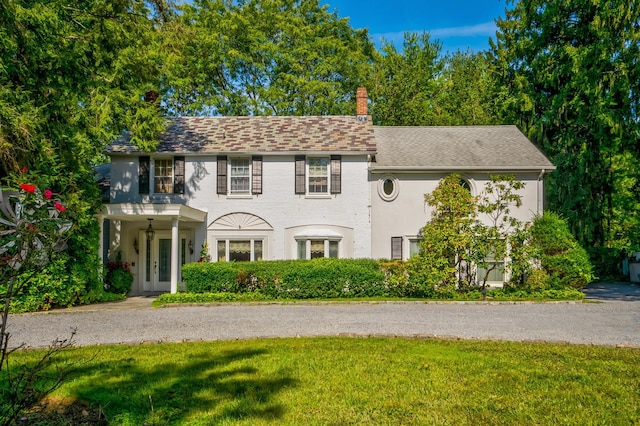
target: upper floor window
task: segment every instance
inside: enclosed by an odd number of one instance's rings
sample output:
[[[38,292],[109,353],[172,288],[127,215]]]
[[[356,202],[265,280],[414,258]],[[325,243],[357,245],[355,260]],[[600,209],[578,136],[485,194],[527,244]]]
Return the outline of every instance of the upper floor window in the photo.
[[[262,194],[262,156],[254,156],[250,158],[232,158],[230,159],[226,156],[217,156],[217,194],[224,195],[241,195]]]
[[[154,166],[154,193],[173,193],[173,179],[174,175],[173,170],[173,159],[156,159]]]
[[[151,181],[153,184],[153,193],[162,194],[172,193],[177,194],[184,194],[185,170],[185,158],[182,156],[177,156],[170,158],[158,158],[152,159],[148,156],[139,156],[138,175],[139,194],[150,194]]]
[[[250,194],[251,190],[250,181],[250,159],[246,158],[247,159],[232,159],[229,161],[230,165],[230,194]]]
[[[311,195],[337,194],[341,194],[341,156],[337,155],[333,155],[329,157],[314,157],[296,156],[295,163],[295,193]]]
[[[327,194],[329,187],[329,158],[310,158],[308,161],[308,194]]]

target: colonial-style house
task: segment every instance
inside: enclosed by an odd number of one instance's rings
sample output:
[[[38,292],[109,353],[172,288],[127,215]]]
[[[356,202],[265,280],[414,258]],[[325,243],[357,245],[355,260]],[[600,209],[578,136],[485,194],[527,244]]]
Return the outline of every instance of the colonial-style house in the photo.
[[[542,210],[542,178],[553,166],[515,126],[457,127],[375,127],[367,113],[367,91],[359,88],[355,116],[245,117],[183,117],[170,120],[155,152],[143,153],[124,136],[106,150],[111,159],[109,200],[98,219],[102,227],[105,257],[115,258],[117,252],[131,264],[135,278],[132,293],[177,291],[181,264],[198,261],[245,261],[325,257],[358,258],[408,258],[416,249],[416,235],[430,217],[423,199],[447,173],[460,172],[474,192],[481,190],[490,173],[504,172],[515,173],[525,184],[522,194],[524,203],[516,215],[526,221]]]

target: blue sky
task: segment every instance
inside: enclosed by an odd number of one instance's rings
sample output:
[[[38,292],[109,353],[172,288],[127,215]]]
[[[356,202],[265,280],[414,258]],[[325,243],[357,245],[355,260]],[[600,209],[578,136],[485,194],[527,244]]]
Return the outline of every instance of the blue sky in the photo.
[[[397,0],[393,1],[383,0],[321,0],[321,3],[329,5],[329,10],[337,12],[340,17],[348,17],[353,28],[368,28],[372,41],[378,45],[383,38],[401,48],[404,32],[410,31],[417,32],[428,31],[433,39],[439,39],[443,45],[443,52],[470,49],[477,51],[489,49],[489,37],[495,39],[495,19],[503,16],[507,0]]]

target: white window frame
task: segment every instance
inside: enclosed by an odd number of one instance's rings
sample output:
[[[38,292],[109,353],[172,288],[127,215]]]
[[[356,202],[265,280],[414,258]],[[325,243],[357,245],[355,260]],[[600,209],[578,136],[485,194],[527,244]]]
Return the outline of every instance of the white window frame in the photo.
[[[227,176],[228,182],[228,195],[235,196],[233,195],[248,196],[252,196],[252,174],[253,170],[251,157],[229,157],[227,166],[228,170]],[[247,175],[243,175],[235,176],[233,173],[234,167],[234,163],[240,162],[240,161],[248,163],[247,171]],[[234,178],[238,179],[239,178],[246,179],[247,185],[247,190],[243,191],[236,190],[234,191],[232,182]]]
[[[482,284],[480,273],[495,264],[497,266],[489,274],[486,284],[495,287],[502,287],[504,283],[510,279],[507,268],[510,262],[509,251],[509,244],[507,244],[507,251],[505,254],[505,258],[501,260],[500,259],[496,259],[494,254],[490,254],[485,257],[485,262],[489,263],[487,268],[483,268],[476,265],[476,280],[478,284]],[[502,280],[490,280],[491,275],[496,273],[500,273],[502,276]]]
[[[306,168],[306,174],[305,183],[307,195],[314,196],[329,196],[331,193],[331,158],[328,156],[324,156],[320,157],[307,157],[305,166]],[[314,161],[322,161],[326,162],[326,174],[322,175],[312,175],[311,172],[312,167],[311,162]],[[326,191],[311,191],[311,178],[326,178]]]
[[[151,180],[152,184],[152,193],[165,195],[174,193],[175,177],[175,165],[174,160],[171,156],[170,158],[156,158],[152,159],[153,164],[151,168],[152,174]],[[165,191],[156,191],[156,179],[160,178],[170,178],[170,189]],[[170,162],[171,175],[157,175],[156,172],[157,168],[161,162]]]
[[[340,238],[307,237],[303,238],[296,238],[296,258],[300,260],[311,260],[311,251],[312,241],[323,241],[324,243],[323,257],[328,258],[341,258],[342,248],[342,242]],[[301,244],[304,244],[305,255],[301,258],[300,253]],[[336,255],[332,257],[331,252],[332,248],[336,249]]]
[[[244,238],[216,238],[214,248],[215,256],[215,261],[222,262],[230,261],[230,243],[236,241],[244,242],[249,241],[250,243],[250,262],[263,260],[265,257],[265,247],[266,243],[265,238],[259,237],[248,237]],[[220,258],[219,244],[224,242],[224,259]],[[256,250],[256,242],[259,242],[261,246],[261,254],[258,258]]]
[[[407,254],[407,259],[411,258],[412,256],[417,255],[420,251],[421,249],[419,244],[420,240],[418,236],[408,236],[407,238],[406,236],[407,244],[407,248],[406,252]],[[413,243],[417,245],[417,250],[416,252],[412,253],[412,247]]]

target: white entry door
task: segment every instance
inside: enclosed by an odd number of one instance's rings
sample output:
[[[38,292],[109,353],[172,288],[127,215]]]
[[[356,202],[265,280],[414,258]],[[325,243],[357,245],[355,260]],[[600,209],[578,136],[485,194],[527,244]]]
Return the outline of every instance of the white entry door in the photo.
[[[151,241],[146,240],[146,246],[142,253],[144,261],[143,263],[144,291],[163,292],[169,292],[171,289],[171,246],[172,244],[170,231],[156,231],[155,238]],[[178,267],[185,263],[186,235],[179,235],[178,248],[179,252],[178,257],[179,263]]]

